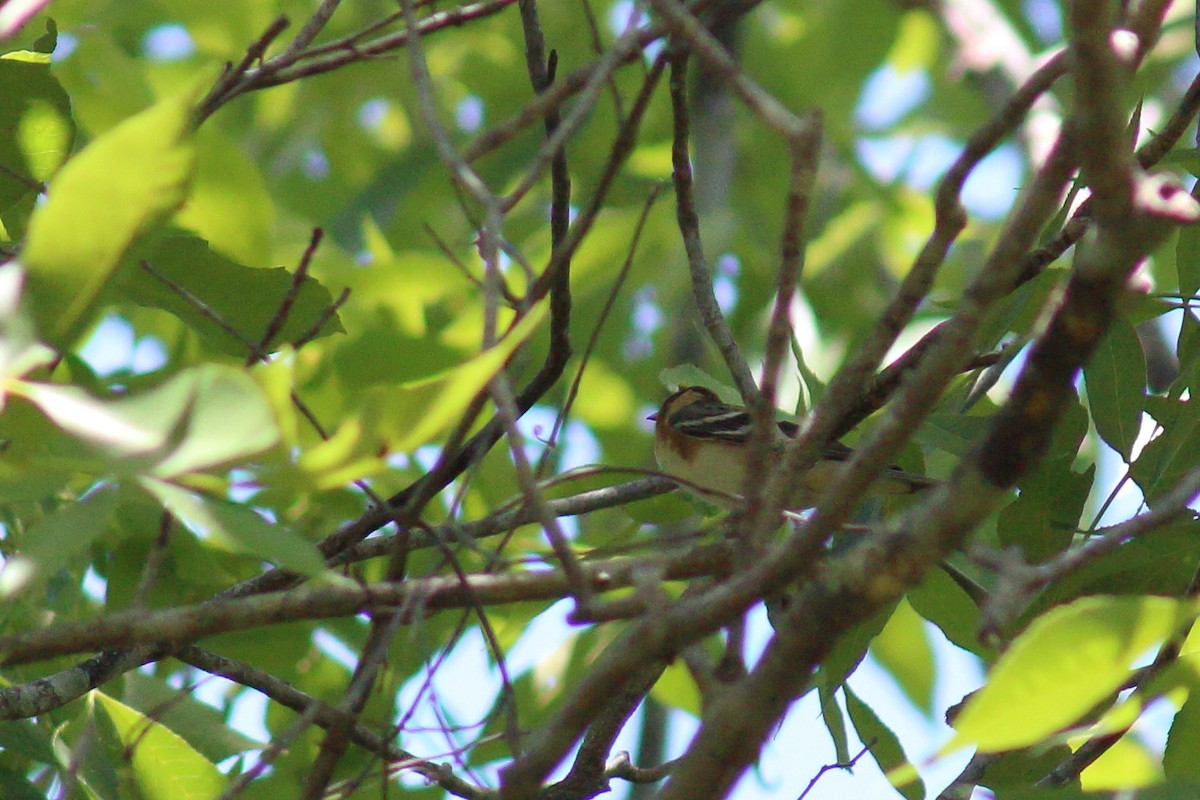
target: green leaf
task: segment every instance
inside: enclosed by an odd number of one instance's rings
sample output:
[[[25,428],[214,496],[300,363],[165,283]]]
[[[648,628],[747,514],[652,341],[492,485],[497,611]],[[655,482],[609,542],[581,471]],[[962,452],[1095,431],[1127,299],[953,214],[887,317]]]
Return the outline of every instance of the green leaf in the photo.
[[[950,454],[962,457],[966,455],[990,427],[990,422],[987,418],[953,413],[935,413],[931,414],[922,430],[925,439],[930,444]]]
[[[1185,297],[1194,295],[1200,292],[1200,226],[1186,225],[1179,228],[1176,250],[1176,266],[1180,291]],[[1191,149],[1190,154],[1193,165],[1200,164],[1200,149]]]
[[[1002,545],[1020,547],[1024,558],[1035,563],[1040,563],[1062,552],[1072,541],[1079,526],[1079,519],[1091,488],[1095,471],[1095,465],[1090,466],[1084,473],[1077,473],[1072,470],[1073,457],[1066,456],[1043,461],[1034,472],[1020,481],[1020,496],[1001,511],[997,524],[997,531]]]
[[[244,265],[212,249],[205,240],[191,234],[173,231],[159,239],[142,255],[157,276],[144,268],[130,269],[122,277],[117,290],[125,297],[138,305],[165,310],[180,319],[215,350],[244,359],[252,346],[258,345],[293,283],[293,274],[284,268],[263,269]],[[300,287],[282,325],[267,350],[272,352],[283,342],[295,340],[308,333],[335,302],[329,290],[310,277]],[[319,336],[327,336],[344,330],[335,313],[321,327]]]
[[[843,685],[850,674],[854,672],[865,656],[870,643],[885,626],[893,613],[894,605],[889,605],[876,612],[870,617],[852,628],[845,634],[839,638],[819,668],[816,677],[816,684],[826,686],[833,690]]]
[[[132,458],[157,453],[163,455],[170,439],[188,409],[191,399],[191,381],[177,379],[143,396],[119,400],[107,401],[96,398],[73,386],[19,381],[11,384],[11,393],[24,398],[35,405],[53,422],[67,432],[99,448],[112,458]]]
[[[1041,594],[1034,603],[1033,610],[1039,611],[1074,600],[1083,595],[1148,595],[1179,596],[1185,593],[1196,572],[1196,564],[1200,562],[1200,522],[1192,519],[1183,519],[1178,522],[1159,527],[1149,536],[1138,537],[1123,544],[1114,551],[1092,560],[1058,579]]]
[[[68,96],[51,72],[49,63],[38,63],[9,54],[0,59],[0,163],[5,167],[0,173],[0,214],[6,214],[18,200],[28,199],[31,205],[40,185],[49,180],[66,160],[76,133]]]
[[[193,692],[168,685],[164,679],[135,671],[125,675],[123,700],[130,706],[150,716],[182,736],[208,760],[217,763],[234,755],[262,747],[264,743],[249,737],[226,725],[223,713],[196,698]]]
[[[23,539],[22,552],[36,563],[44,574],[49,574],[70,563],[75,556],[87,550],[93,541],[105,532],[116,506],[119,494],[114,486],[106,486],[93,492],[77,502],[66,503],[33,525]]]
[[[679,522],[695,515],[697,510],[690,497],[678,492],[666,494],[628,504],[621,507],[628,516],[637,522],[662,525]]]
[[[1152,508],[1160,497],[1174,487],[1200,464],[1200,425],[1197,425],[1200,405],[1191,400],[1183,401],[1157,397],[1151,397],[1146,408],[1163,428],[1162,433],[1148,443],[1131,466],[1130,475],[1138,484]]]
[[[164,507],[207,543],[228,551],[251,554],[290,570],[307,575],[316,575],[324,569],[324,560],[314,545],[281,523],[270,523],[251,508],[224,500],[210,498],[164,481],[145,477],[140,480],[142,486],[160,501]]]
[[[257,164],[221,129],[204,125],[197,133],[197,158],[196,171],[187,202],[174,219],[174,224],[195,232],[217,250],[245,264],[266,264],[272,253],[271,226],[274,221],[273,204],[262,173],[263,166]]]
[[[1031,790],[1026,787],[1034,785],[1071,755],[1071,748],[1065,743],[1054,746],[1030,748],[993,755],[984,770],[980,783],[996,792],[998,798],[1024,797],[1026,792],[1048,792],[1045,800],[1067,800],[1086,797],[1078,791],[1078,780],[1052,790]]]
[[[899,740],[889,727],[884,724],[870,707],[859,698],[848,685],[843,687],[847,710],[860,740],[867,745],[872,757],[898,792],[909,800],[920,800],[925,795],[923,782],[912,767],[904,752]]]
[[[1200,760],[1195,756],[1200,750],[1200,694],[1193,692],[1175,716],[1170,728],[1163,757],[1163,766],[1168,779],[1200,783]]]
[[[0,766],[0,795],[10,800],[45,800],[45,792],[39,789],[31,783],[21,774],[13,770]]]
[[[155,476],[166,478],[214,468],[258,453],[269,448],[278,441],[279,434],[270,405],[261,388],[244,370],[212,364],[189,371],[175,380],[193,380],[191,410],[179,446],[154,467]]]
[[[48,732],[40,728],[29,720],[6,721],[0,728],[0,748],[9,753],[18,754],[44,764],[55,765],[55,756]]]
[[[77,765],[75,773],[90,798],[121,798],[121,781],[128,787],[132,782],[126,754],[118,732],[110,719],[89,694],[81,705],[80,712],[70,716],[66,724],[54,729],[53,745],[58,763]]]
[[[1123,735],[1080,774],[1082,787],[1090,791],[1113,791],[1139,789],[1161,783],[1163,776],[1161,767],[1145,746],[1130,735]]]
[[[986,660],[991,660],[992,651],[978,641],[980,611],[966,591],[951,576],[939,568],[928,572],[921,584],[909,591],[906,597],[913,609],[925,619],[937,626],[951,643]]]
[[[831,688],[822,683],[818,687],[818,695],[820,702],[821,716],[835,749],[835,755],[837,763],[842,764],[848,763],[851,757],[849,751],[845,717],[836,699],[836,688]]]
[[[208,800],[219,797],[225,788],[227,780],[215,767],[172,730],[100,691],[96,690],[93,695],[118,732],[122,742],[131,754],[133,774],[142,797],[146,800]]]
[[[368,395],[367,406],[377,423],[378,429],[395,451],[407,451],[427,443],[459,419],[475,395],[494,377],[520,345],[529,339],[546,315],[549,305],[540,302],[495,346],[460,365],[438,375],[408,383],[398,388],[376,387]]]
[[[896,680],[912,703],[926,714],[932,713],[932,706],[934,679],[934,659],[923,621],[907,601],[902,599],[886,624],[870,645],[870,653]]]
[[[1123,319],[1116,319],[1100,343],[1096,353],[1084,368],[1088,402],[1099,435],[1128,462],[1140,428],[1146,393],[1146,371],[1145,356],[1133,326]]]
[[[8,391],[9,380],[25,374],[36,368],[52,363],[55,359],[53,351],[36,341],[36,332],[25,307],[21,301],[25,273],[16,265],[10,265],[0,272],[0,409],[3,409],[4,401]]]
[[[815,237],[807,246],[805,256],[805,277],[810,279],[820,274],[824,269],[835,266],[845,257],[846,251],[862,238],[867,236],[877,229],[881,211],[879,203],[875,201],[863,201],[849,207],[825,224],[819,236]]]
[[[349,387],[365,388],[379,384],[408,382],[452,368],[463,360],[464,352],[448,346],[431,336],[413,336],[401,328],[387,309],[377,308],[372,316],[360,321],[359,332],[353,340],[338,348],[333,355],[333,364],[339,378]],[[404,353],[403,357],[381,360],[378,355],[385,352]]]
[[[123,256],[139,236],[180,207],[186,196],[195,157],[191,143],[190,91],[162,101],[103,134],[64,166],[50,187],[48,201],[33,214],[21,260],[28,270],[29,290],[36,321],[46,338],[58,346],[70,345],[87,326],[96,310],[101,291],[115,272]]]
[[[1160,398],[1152,396],[1147,399],[1147,410],[1154,414],[1155,400],[1179,401],[1185,390],[1191,390],[1191,395],[1195,394],[1200,383],[1197,379],[1200,375],[1200,324],[1192,314],[1183,314],[1176,344],[1176,351],[1179,361],[1179,372],[1171,386],[1167,398]],[[1156,416],[1159,423],[1164,422]]]
[[[724,402],[741,405],[742,401],[735,389],[721,383],[702,370],[690,364],[684,364],[664,369],[659,374],[659,380],[666,387],[681,387],[696,385],[708,388],[716,392]]]
[[[242,370],[221,365],[209,364],[180,374],[148,392],[116,400],[99,400],[74,387],[14,380],[9,391],[34,403],[48,418],[68,432],[97,447],[115,459],[137,459],[125,468],[150,469],[159,477],[170,477],[213,468],[262,451],[278,442],[278,432],[269,403],[257,383]]]
[[[677,659],[667,666],[662,675],[652,688],[651,695],[664,705],[682,710],[698,718],[701,714],[701,694],[682,660]]]
[[[1160,597],[1119,598],[1091,597],[1049,611],[1020,635],[991,672],[987,684],[968,701],[955,722],[957,734],[945,750],[974,743],[981,752],[992,752],[1029,746],[1073,724],[1097,704],[1114,694],[1128,677],[1134,661],[1193,617],[1192,605]]]
[[[919,69],[934,69],[941,39],[940,29],[933,16],[926,11],[913,9],[903,15],[896,39],[888,56],[888,62],[897,72],[904,73]]]

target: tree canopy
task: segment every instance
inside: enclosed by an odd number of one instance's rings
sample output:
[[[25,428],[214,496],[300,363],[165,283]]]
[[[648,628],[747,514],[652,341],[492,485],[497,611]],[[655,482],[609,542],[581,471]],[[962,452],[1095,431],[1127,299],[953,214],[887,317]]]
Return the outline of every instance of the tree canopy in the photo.
[[[1162,2],[811,2],[738,0],[198,3],[12,0],[0,7],[0,550],[0,797],[124,798],[437,797],[526,798],[900,795],[904,797],[1195,797],[1200,775],[1193,624],[1200,611],[1200,417],[1192,403],[1200,361],[1200,204],[1196,199],[1199,34],[1193,4]],[[672,390],[693,384],[749,411],[750,482],[735,498],[683,491],[655,466],[651,414]],[[858,688],[864,662],[888,677],[897,701],[954,729],[947,742],[914,735]],[[853,448],[807,510],[783,509],[789,486],[841,439]],[[866,498],[877,475],[891,465],[935,481],[905,498]],[[984,671],[978,690],[942,703],[947,649]],[[778,776],[753,771],[776,737],[803,752]],[[797,436],[774,443],[774,421],[797,420]]]

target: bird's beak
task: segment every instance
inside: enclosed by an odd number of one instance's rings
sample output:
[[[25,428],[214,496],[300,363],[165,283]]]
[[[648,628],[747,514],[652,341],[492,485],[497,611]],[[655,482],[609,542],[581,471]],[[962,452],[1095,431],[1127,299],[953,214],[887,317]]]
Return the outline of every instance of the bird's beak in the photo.
[[[658,412],[655,412],[650,415],[645,419],[652,421],[658,420],[657,419],[659,415]]]

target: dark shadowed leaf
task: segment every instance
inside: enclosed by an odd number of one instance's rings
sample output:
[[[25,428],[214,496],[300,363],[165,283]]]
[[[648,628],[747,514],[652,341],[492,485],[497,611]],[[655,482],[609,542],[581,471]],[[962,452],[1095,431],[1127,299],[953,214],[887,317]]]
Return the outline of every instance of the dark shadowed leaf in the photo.
[[[1128,462],[1140,428],[1146,390],[1146,366],[1142,347],[1132,325],[1121,318],[1113,322],[1098,349],[1084,369],[1088,403],[1098,431],[1108,444]]]

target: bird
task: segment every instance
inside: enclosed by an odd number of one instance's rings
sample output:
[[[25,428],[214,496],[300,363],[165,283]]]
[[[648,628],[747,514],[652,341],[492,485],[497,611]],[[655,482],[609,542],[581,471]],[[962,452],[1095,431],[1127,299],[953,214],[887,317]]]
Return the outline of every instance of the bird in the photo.
[[[658,411],[648,418],[655,421],[655,455],[661,471],[680,480],[682,488],[721,507],[731,508],[736,505],[745,486],[752,418],[746,408],[722,402],[714,391],[702,386],[685,386],[667,397]],[[812,507],[823,488],[835,479],[841,464],[850,458],[854,451],[840,442],[832,442],[826,448],[820,460],[807,471],[784,507],[794,512]],[[937,481],[891,466],[868,489],[868,496],[902,495],[914,493],[935,485]],[[796,422],[780,419],[777,424],[780,433],[773,445],[776,453],[780,453],[787,442],[782,437],[794,438],[799,428]]]

